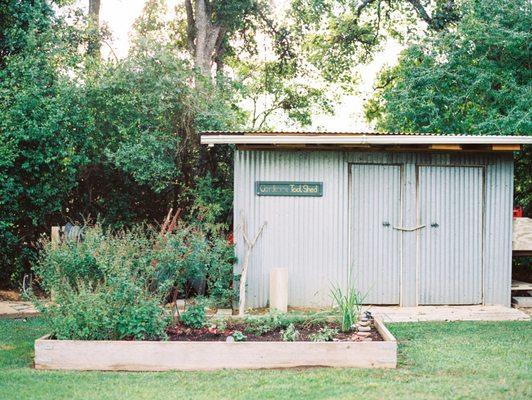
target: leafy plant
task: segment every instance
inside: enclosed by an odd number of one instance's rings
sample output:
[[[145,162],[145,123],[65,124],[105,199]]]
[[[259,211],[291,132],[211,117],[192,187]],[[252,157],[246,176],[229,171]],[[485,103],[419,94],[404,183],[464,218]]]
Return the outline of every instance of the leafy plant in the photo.
[[[327,326],[323,326],[317,333],[310,334],[308,338],[312,341],[319,342],[332,341],[334,337],[338,334],[338,330],[336,329],[331,328]]]
[[[205,308],[201,305],[194,305],[188,307],[180,316],[180,321],[185,325],[194,328],[202,328],[206,324]]]
[[[361,304],[363,300],[363,296],[352,286],[349,286],[345,292],[339,287],[332,288],[331,295],[335,302],[341,326],[341,331],[346,332],[350,331],[352,326],[357,322],[361,308]]]
[[[231,335],[236,342],[241,342],[246,340],[248,338],[240,331],[234,331]]]
[[[194,256],[186,237],[175,234],[163,238],[150,227],[139,226],[129,230],[105,231],[100,224],[85,228],[83,241],[67,241],[54,245],[46,241],[42,242],[43,249],[34,269],[42,288],[47,292],[54,294],[54,301],[48,304],[35,297],[33,299],[45,318],[52,333],[59,339],[151,339],[164,338],[166,329],[170,321],[170,315],[163,305],[169,292],[174,289],[182,291],[186,282],[197,274],[197,263],[190,258]],[[195,311],[188,317],[198,319],[199,312]]]
[[[247,316],[244,320],[246,325],[245,332],[259,336],[265,333],[273,331],[277,329],[288,327],[291,323],[305,322],[305,317],[300,315],[281,314],[281,313],[272,312],[265,315]]]
[[[286,329],[281,331],[281,336],[283,341],[289,341],[291,342],[296,341],[299,339],[300,335],[299,331],[296,329],[293,323],[291,323]]]

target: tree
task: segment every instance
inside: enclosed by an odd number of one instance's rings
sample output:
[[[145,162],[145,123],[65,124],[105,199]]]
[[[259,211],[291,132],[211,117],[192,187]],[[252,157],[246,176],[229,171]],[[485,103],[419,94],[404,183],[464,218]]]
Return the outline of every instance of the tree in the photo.
[[[356,85],[357,65],[370,61],[384,39],[389,35],[406,42],[423,34],[419,20],[423,21],[429,32],[442,30],[451,26],[459,19],[458,7],[453,0],[363,0],[353,1],[331,0],[293,0],[289,15],[291,22],[290,26],[291,38],[299,43],[297,54],[320,72],[326,81],[343,83],[345,89]]]
[[[2,2],[1,48],[2,56],[0,71],[0,267],[2,283],[19,282],[23,272],[29,270],[29,262],[35,253],[37,238],[58,219],[62,209],[67,203],[68,194],[76,184],[77,168],[85,162],[85,145],[90,132],[89,120],[83,109],[83,99],[76,79],[79,60],[77,50],[81,43],[74,27],[65,25],[55,14],[52,7],[47,1]]]
[[[531,16],[529,3],[516,0],[492,0],[478,1],[470,0],[464,3],[460,19],[455,29],[435,32],[419,42],[408,47],[401,56],[397,66],[383,70],[377,82],[375,96],[366,104],[366,116],[381,130],[394,131],[506,135],[532,135],[532,119],[530,109],[530,97],[532,93],[530,46],[532,35],[530,31]],[[526,205],[530,213],[532,193],[530,177],[530,154],[528,149],[517,163],[516,193],[517,201]]]
[[[97,59],[101,58],[100,57],[100,52],[101,46],[99,34],[100,24],[100,0],[89,0],[88,19],[90,28],[93,32],[88,42],[88,54]]]

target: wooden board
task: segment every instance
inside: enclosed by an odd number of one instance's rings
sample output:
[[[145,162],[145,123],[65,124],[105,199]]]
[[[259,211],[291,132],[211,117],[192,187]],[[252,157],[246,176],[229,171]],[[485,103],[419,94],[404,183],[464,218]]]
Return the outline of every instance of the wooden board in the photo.
[[[164,342],[51,340],[45,337],[35,341],[35,369],[131,371],[202,370],[283,368],[320,366],[333,367],[395,368],[397,364],[397,344],[394,338],[381,322],[376,320],[376,327],[386,341],[379,342],[237,342],[233,343],[219,342]]]
[[[511,289],[512,291],[521,290],[532,290],[532,283],[515,280],[512,280]]]
[[[515,252],[532,252],[532,218],[513,218],[513,231],[512,250]]]
[[[515,306],[529,308],[527,307],[532,307],[532,297],[519,296],[515,296],[513,297],[512,298],[512,302]]]

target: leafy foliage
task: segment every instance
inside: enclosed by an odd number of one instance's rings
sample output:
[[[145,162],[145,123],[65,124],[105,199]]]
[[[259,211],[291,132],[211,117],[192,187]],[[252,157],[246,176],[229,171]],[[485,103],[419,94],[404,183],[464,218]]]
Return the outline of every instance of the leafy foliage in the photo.
[[[293,323],[290,323],[287,328],[281,331],[281,337],[283,341],[288,341],[293,342],[298,340],[300,335],[299,331],[296,329]]]
[[[345,291],[338,287],[334,288],[331,292],[331,296],[335,302],[341,326],[341,332],[347,332],[351,330],[353,325],[357,322],[361,309],[361,305],[365,296],[364,296],[357,291],[354,286],[350,286]]]
[[[1,12],[0,53],[0,157],[0,272],[2,283],[20,279],[34,254],[34,244],[45,226],[58,215],[67,198],[67,193],[75,187],[78,168],[86,162],[85,145],[91,132],[90,121],[83,109],[83,98],[79,92],[79,82],[70,78],[63,72],[75,73],[79,67],[77,57],[73,56],[73,49],[81,43],[75,29],[64,24],[62,20],[55,17],[49,4],[43,1],[27,2],[8,1],[1,4],[7,13]]]
[[[321,342],[332,341],[334,337],[338,334],[338,330],[336,329],[331,328],[327,326],[323,326],[317,333],[310,334],[309,337],[310,340],[316,342]]]
[[[63,225],[67,220],[78,221],[87,216],[99,216],[103,223],[116,228],[128,227],[137,222],[161,221],[170,207],[189,210],[195,202],[196,184],[201,181],[211,184],[213,195],[203,201],[201,208],[218,207],[216,222],[229,223],[228,191],[221,188],[231,181],[231,149],[223,148],[207,152],[199,146],[198,129],[222,129],[238,124],[240,112],[231,103],[232,89],[221,80],[218,86],[207,82],[199,86],[190,85],[198,77],[176,48],[159,42],[147,33],[138,37],[129,57],[115,62],[100,62],[84,53],[89,38],[85,21],[76,13],[62,10],[72,24],[58,17],[49,3],[42,1],[29,2],[7,1],[0,5],[9,12],[0,16],[0,46],[2,54],[0,66],[0,276],[2,285],[18,285],[36,255],[38,238],[53,225]],[[191,213],[182,212],[183,218],[193,219]],[[224,198],[214,198],[217,192]]]
[[[230,335],[233,337],[234,341],[239,342],[245,341],[247,339],[246,335],[245,335],[240,331],[235,331]]]
[[[466,1],[463,6],[460,19],[455,29],[436,33],[404,50],[397,66],[383,70],[376,86],[381,88],[367,105],[365,114],[379,129],[392,131],[506,135],[532,135],[532,120],[530,112],[530,98],[532,91],[532,74],[530,66],[530,4],[517,0],[506,1],[496,0],[483,1]],[[528,149],[519,158],[516,168],[516,198],[530,213],[532,190],[530,183],[530,150]]]
[[[194,328],[201,328],[205,325],[206,321],[205,308],[201,305],[194,305],[188,307],[184,312],[180,314],[180,321],[185,325]]]
[[[59,339],[84,339],[105,340],[131,338],[139,339],[154,339],[164,337],[170,316],[162,307],[162,303],[180,271],[180,263],[169,259],[165,244],[159,240],[158,246],[153,246],[157,241],[155,235],[140,229],[119,232],[115,234],[105,233],[99,225],[85,230],[83,242],[67,241],[60,244],[44,243],[44,248],[34,269],[41,281],[42,288],[53,294],[53,303],[46,304],[34,299],[54,335]],[[158,261],[154,267],[154,260]]]
[[[202,232],[196,228],[180,225],[176,232],[162,236],[150,228],[141,226],[115,232],[107,231],[98,224],[93,227],[85,227],[82,241],[68,240],[56,245],[45,241],[34,270],[39,279],[42,288],[53,295],[53,302],[49,304],[42,303],[38,298],[34,299],[54,334],[61,339],[154,339],[164,337],[171,315],[163,307],[170,293],[185,293],[187,283],[209,273],[210,263],[221,254],[210,250],[210,243]],[[205,312],[203,306],[191,307],[180,316],[184,324],[196,327],[204,326]]]

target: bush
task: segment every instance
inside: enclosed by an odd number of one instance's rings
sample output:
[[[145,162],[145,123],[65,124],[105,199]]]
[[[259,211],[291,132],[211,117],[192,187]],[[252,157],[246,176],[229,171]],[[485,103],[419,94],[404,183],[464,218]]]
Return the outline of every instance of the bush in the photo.
[[[164,338],[166,329],[171,320],[171,314],[162,307],[171,292],[184,293],[186,283],[207,273],[212,265],[230,263],[217,257],[229,255],[229,250],[211,251],[212,243],[200,229],[180,224],[174,233],[162,237],[154,230],[146,226],[115,232],[107,232],[98,224],[93,227],[85,227],[82,241],[66,241],[59,244],[44,242],[38,261],[33,267],[43,289],[54,296],[49,306],[34,298],[35,302],[46,320],[53,335],[59,339],[116,340],[129,338],[144,340]]]
[[[205,308],[201,305],[195,305],[187,308],[180,316],[180,321],[185,325],[194,328],[201,328],[205,325],[206,319],[205,312]]]
[[[331,328],[327,326],[323,326],[317,333],[311,334],[310,333],[309,338],[311,341],[320,342],[332,341],[337,334],[338,334],[338,330],[336,329]]]
[[[288,341],[293,342],[298,340],[300,335],[299,331],[295,328],[294,324],[290,323],[286,329],[281,331],[281,336],[283,341]]]

